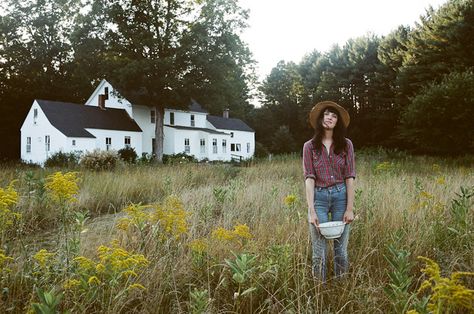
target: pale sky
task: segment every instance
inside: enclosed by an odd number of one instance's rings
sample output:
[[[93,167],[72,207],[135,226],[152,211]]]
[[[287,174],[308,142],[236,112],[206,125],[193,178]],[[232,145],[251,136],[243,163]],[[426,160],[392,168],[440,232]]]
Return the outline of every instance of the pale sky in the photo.
[[[299,63],[304,55],[316,49],[321,52],[327,52],[333,44],[343,45],[348,39],[365,35],[369,32],[378,35],[385,35],[394,30],[400,25],[408,25],[413,26],[420,16],[425,14],[426,10],[430,5],[436,9],[448,0],[239,0],[242,7],[250,10],[249,27],[242,35],[258,63],[257,72],[260,79],[264,79],[279,60],[292,61]]]

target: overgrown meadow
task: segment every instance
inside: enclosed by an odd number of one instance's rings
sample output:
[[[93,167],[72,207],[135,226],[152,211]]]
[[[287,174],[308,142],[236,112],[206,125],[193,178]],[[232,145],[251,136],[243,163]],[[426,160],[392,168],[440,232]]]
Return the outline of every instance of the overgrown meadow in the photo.
[[[450,160],[374,151],[357,153],[356,220],[353,224],[349,248],[351,267],[348,275],[323,284],[311,277],[311,254],[300,156],[290,156],[246,163],[240,166],[227,164],[122,165],[112,171],[92,171],[81,169],[49,169],[2,166],[0,173],[0,262],[1,312],[24,313],[303,313],[474,313],[474,163],[471,157]]]

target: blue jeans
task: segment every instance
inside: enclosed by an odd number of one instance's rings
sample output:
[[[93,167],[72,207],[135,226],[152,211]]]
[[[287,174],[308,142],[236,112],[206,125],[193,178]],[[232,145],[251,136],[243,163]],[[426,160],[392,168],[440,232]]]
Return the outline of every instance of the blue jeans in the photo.
[[[315,187],[314,196],[314,206],[320,223],[331,221],[342,221],[346,208],[347,202],[346,185],[343,183],[326,188]],[[313,275],[325,282],[327,277],[326,274],[327,272],[326,267],[327,240],[324,238],[313,224],[309,224],[312,246]],[[347,251],[350,229],[350,225],[347,224],[340,238],[334,239],[334,271],[336,278],[347,272],[349,267],[348,255]]]

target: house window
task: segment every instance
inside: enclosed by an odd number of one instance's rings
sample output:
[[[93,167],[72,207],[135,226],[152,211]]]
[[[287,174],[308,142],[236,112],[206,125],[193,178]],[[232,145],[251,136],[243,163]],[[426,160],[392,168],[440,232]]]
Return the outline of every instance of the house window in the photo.
[[[131,138],[130,136],[126,136],[125,135],[124,142],[126,148],[130,148],[131,146]]]
[[[108,87],[105,87],[104,90],[105,99],[108,99],[109,92]]]
[[[241,145],[239,144],[231,144],[231,151],[234,152],[240,152],[241,150]]]
[[[247,143],[247,153],[250,153],[250,143]]]
[[[170,112],[170,125],[174,125],[175,121],[174,123],[174,112]]]
[[[184,141],[185,149],[185,153],[189,154],[190,152],[190,143],[189,138],[185,138]]]
[[[156,114],[155,110],[151,110],[150,113],[150,121],[152,124],[156,123]]]
[[[196,116],[192,115],[190,117],[190,125],[194,127],[195,125],[195,117]]]
[[[34,124],[36,124],[37,120],[36,122],[38,115],[38,109],[35,108],[34,111]]]
[[[26,140],[26,152],[29,153],[31,152],[31,137],[27,137]]]
[[[111,146],[111,137],[106,137],[106,149],[107,151],[110,150]]]
[[[76,140],[72,140],[72,146],[76,146]]]
[[[231,132],[230,135],[231,138],[235,137],[234,136],[234,132]]]
[[[200,142],[200,150],[201,154],[204,154],[205,152],[205,139],[201,139]]]
[[[222,141],[222,151],[225,155],[226,151],[226,141],[224,138]]]
[[[49,152],[50,150],[50,137],[51,136],[47,135],[45,137],[45,148],[46,152]]]
[[[155,155],[156,153],[155,147],[156,141],[156,139],[154,138],[152,138],[152,155]]]
[[[216,154],[217,154],[217,139],[213,139],[213,153]]]

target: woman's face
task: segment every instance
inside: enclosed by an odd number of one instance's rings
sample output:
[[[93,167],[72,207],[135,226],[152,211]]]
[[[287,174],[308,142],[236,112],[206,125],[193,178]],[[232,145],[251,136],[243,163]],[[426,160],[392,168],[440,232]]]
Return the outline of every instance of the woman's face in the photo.
[[[338,118],[337,114],[332,112],[327,109],[326,109],[323,114],[322,125],[324,129],[333,130],[337,124]]]

